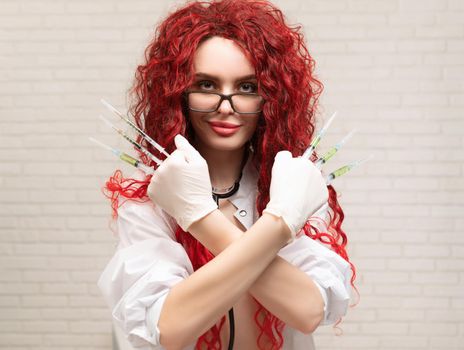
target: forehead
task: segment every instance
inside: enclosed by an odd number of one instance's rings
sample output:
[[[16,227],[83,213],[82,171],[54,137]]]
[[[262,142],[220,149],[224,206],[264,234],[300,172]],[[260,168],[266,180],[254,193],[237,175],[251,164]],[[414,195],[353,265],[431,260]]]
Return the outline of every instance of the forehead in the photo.
[[[246,57],[242,50],[234,41],[219,37],[212,37],[199,45],[195,54],[193,63],[195,72],[199,72],[206,73],[220,77],[230,77],[254,74],[255,70],[252,64]]]

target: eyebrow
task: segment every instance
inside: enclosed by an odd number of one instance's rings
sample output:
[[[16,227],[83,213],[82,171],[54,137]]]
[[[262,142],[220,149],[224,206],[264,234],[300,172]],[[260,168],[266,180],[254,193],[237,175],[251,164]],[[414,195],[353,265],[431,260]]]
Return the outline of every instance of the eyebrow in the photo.
[[[216,76],[205,73],[200,72],[195,74],[195,77],[200,78],[205,78],[215,80],[221,80],[216,77]],[[249,75],[243,76],[238,78],[237,80],[244,80],[257,79],[255,74],[251,74]]]

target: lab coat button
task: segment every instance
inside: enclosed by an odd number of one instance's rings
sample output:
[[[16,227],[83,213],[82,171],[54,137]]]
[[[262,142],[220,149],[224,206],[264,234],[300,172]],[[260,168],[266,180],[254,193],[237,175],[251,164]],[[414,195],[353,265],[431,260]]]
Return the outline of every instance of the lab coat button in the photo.
[[[247,214],[248,213],[244,210],[240,210],[239,214],[241,217],[245,217]]]

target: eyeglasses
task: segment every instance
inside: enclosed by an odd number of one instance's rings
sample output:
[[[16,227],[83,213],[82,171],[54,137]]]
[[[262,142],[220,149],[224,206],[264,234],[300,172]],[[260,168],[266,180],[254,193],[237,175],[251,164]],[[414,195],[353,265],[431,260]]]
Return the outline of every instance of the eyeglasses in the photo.
[[[188,106],[189,109],[193,111],[208,113],[217,111],[219,107],[224,100],[228,100],[234,112],[241,114],[255,114],[261,112],[264,99],[261,95],[252,93],[236,93],[228,95],[213,92],[197,91],[187,91],[185,94]]]

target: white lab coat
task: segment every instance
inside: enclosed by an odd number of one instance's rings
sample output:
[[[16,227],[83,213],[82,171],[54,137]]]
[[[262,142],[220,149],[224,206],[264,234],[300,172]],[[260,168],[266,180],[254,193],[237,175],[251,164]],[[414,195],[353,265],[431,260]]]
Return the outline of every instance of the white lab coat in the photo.
[[[126,336],[131,344],[138,349],[151,350],[164,349],[159,343],[159,331],[157,326],[163,304],[171,287],[193,273],[193,268],[185,250],[175,239],[176,221],[152,202],[138,203],[129,200],[119,208],[117,225],[119,241],[116,251],[99,278],[98,285],[106,302],[112,311],[113,320]],[[317,284],[325,303],[323,324],[332,324],[345,315],[349,304],[351,287],[350,283],[351,271],[348,263],[338,255],[320,243],[304,236],[279,250],[280,256],[306,273]],[[257,189],[257,173],[249,160],[244,168],[239,191],[228,199],[238,208],[234,215],[248,230],[258,218],[255,204]],[[312,335],[306,335],[287,326],[284,332],[284,350],[314,350]],[[327,204],[313,216],[325,217]],[[187,350],[195,348],[193,343]],[[139,173],[135,175],[142,178],[143,174]]]

